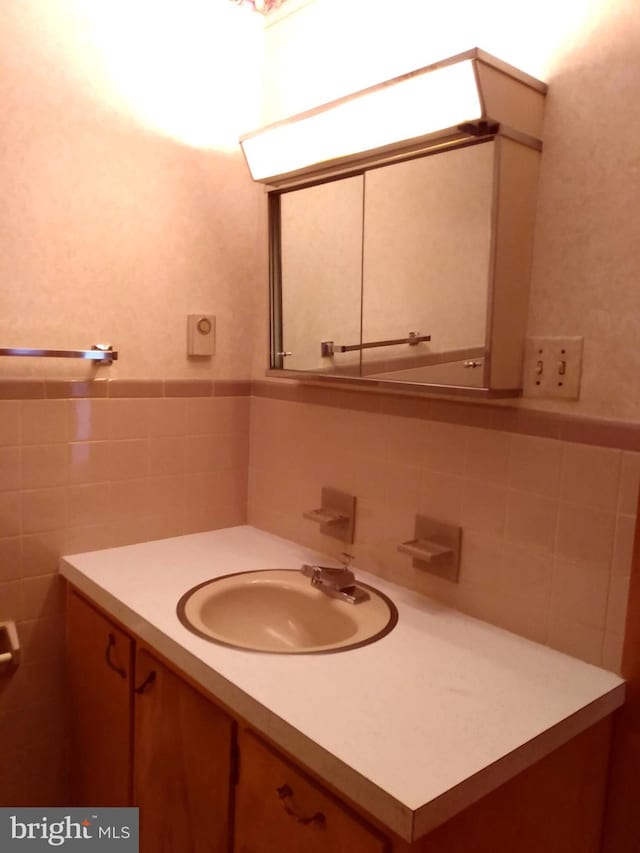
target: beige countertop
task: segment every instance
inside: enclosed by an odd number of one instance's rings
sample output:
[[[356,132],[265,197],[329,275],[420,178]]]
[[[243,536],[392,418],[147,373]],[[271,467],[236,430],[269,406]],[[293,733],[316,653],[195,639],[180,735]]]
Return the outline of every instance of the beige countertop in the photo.
[[[406,840],[417,839],[623,704],[624,682],[618,676],[445,607],[429,599],[354,568],[358,579],[384,591],[398,607],[399,622],[392,632],[374,644],[340,653],[320,655],[277,655],[238,650],[215,644],[190,633],[178,620],[175,606],[184,592],[207,579],[233,572],[270,568],[299,568],[302,563],[328,559],[296,544],[248,526],[244,526],[64,557],[59,570],[70,582],[240,716]]]

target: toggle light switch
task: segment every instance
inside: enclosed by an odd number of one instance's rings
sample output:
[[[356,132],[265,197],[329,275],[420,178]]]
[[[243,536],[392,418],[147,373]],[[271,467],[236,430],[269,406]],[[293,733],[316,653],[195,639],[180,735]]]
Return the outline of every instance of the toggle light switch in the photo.
[[[527,339],[526,345],[524,375],[524,392],[526,396],[537,397],[575,399],[579,397],[582,363],[583,337],[532,337]]]
[[[214,355],[215,349],[215,316],[204,314],[192,314],[187,316],[187,352],[188,356],[202,357],[210,357]]]

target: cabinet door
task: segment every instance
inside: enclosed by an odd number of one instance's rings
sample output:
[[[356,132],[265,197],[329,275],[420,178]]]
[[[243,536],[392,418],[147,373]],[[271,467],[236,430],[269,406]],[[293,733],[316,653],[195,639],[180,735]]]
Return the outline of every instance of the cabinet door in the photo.
[[[67,597],[67,664],[70,696],[71,748],[70,771],[71,804],[79,806],[125,806],[130,804],[131,792],[131,677],[133,657],[133,641],[71,589]]]
[[[239,739],[240,763],[235,812],[235,853],[384,853],[390,849],[387,841],[375,830],[367,825],[282,757],[278,755],[249,732],[241,731]]]
[[[230,802],[233,723],[229,717],[165,666],[145,649],[138,649],[136,659],[134,777],[134,804],[140,807],[140,852],[148,853],[228,853],[230,842]]]
[[[362,333],[364,342],[404,338],[413,330],[432,339],[410,347],[406,344],[363,350],[363,376],[431,383],[434,368],[442,372],[444,365],[470,358],[464,351],[475,350],[480,356],[488,345],[487,324],[491,270],[496,143],[486,142],[370,170],[366,172],[363,257]],[[466,370],[459,364],[459,378],[450,377],[452,384],[482,384],[484,370]]]
[[[337,358],[322,358],[321,343],[330,339],[338,345],[351,345],[360,343],[361,311],[363,176],[360,175],[287,192],[279,196],[280,212],[280,245],[279,264],[281,276],[274,342],[276,351],[272,355],[272,366],[294,370],[317,370],[342,373],[348,368],[351,375],[359,373],[360,352],[342,354]],[[277,352],[286,352],[287,356],[279,356]]]

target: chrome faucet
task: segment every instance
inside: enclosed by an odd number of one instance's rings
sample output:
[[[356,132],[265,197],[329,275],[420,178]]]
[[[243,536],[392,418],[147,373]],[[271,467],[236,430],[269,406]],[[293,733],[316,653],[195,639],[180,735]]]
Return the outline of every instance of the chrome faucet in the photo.
[[[355,577],[349,566],[351,555],[345,555],[347,563],[341,568],[316,565],[303,564],[300,570],[306,576],[311,577],[311,584],[318,587],[327,594],[353,604],[360,603],[370,598],[369,594],[363,589],[355,584]]]

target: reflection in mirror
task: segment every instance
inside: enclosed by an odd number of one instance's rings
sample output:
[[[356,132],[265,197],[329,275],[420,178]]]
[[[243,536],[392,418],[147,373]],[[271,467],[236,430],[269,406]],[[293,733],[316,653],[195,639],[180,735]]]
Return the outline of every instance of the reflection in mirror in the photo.
[[[396,339],[412,331],[431,338],[416,344],[362,350],[362,377],[445,384],[483,384],[483,359],[486,347],[492,225],[494,141],[489,141],[368,171],[365,180],[365,210],[363,264],[363,341]],[[462,365],[470,360],[480,365],[474,370]]]
[[[361,283],[363,215],[362,202],[364,177],[359,175],[284,193],[280,198],[280,243],[282,325],[280,342],[284,355],[284,368],[296,370],[327,370],[327,360],[321,356],[321,342],[330,339],[359,342],[361,326]],[[356,352],[343,355],[342,371],[359,376],[360,354]]]
[[[331,375],[400,380],[408,382],[481,386],[484,382],[492,231],[495,142],[491,140],[368,170],[362,174],[281,193],[280,198],[280,270],[281,327],[277,336],[276,366]]]

